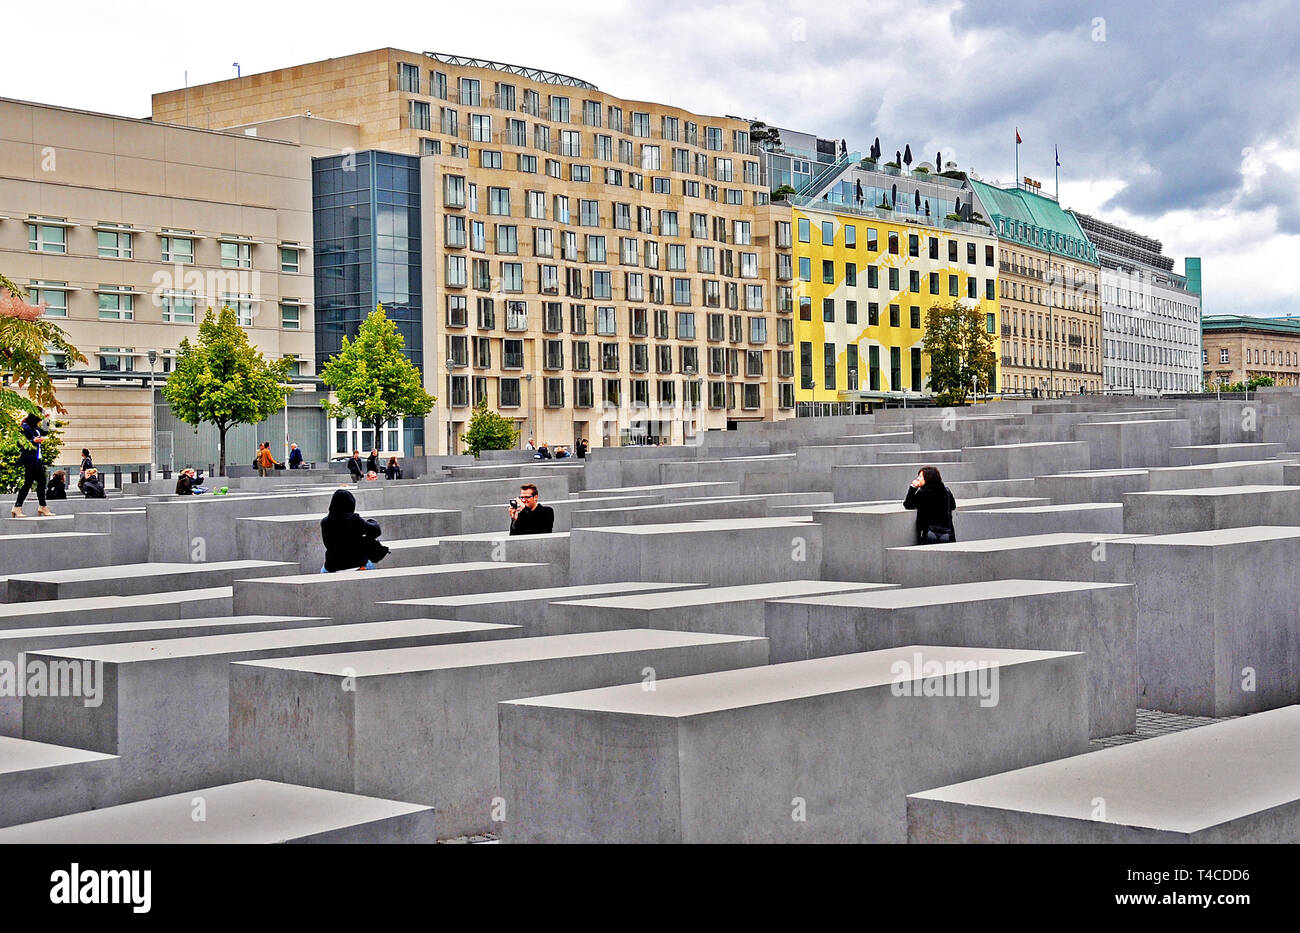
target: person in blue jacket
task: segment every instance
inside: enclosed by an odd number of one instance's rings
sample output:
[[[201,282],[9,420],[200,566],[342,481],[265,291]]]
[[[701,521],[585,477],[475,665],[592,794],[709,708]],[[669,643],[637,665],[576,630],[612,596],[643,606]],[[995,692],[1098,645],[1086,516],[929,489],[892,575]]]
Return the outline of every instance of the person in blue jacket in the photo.
[[[15,506],[11,512],[11,517],[19,518],[24,517],[23,505],[30,489],[35,485],[39,506],[37,516],[50,516],[54,514],[46,506],[46,473],[43,461],[41,444],[46,440],[40,427],[44,417],[44,413],[30,413],[24,419],[21,426],[21,434],[32,446],[22,450],[18,459],[18,464],[24,470],[24,479],[18,493]]]

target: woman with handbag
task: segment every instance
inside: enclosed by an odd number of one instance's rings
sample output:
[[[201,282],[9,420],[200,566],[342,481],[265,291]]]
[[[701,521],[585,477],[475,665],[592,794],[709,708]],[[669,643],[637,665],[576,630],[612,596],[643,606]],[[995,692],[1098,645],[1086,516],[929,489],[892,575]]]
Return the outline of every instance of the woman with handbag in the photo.
[[[953,514],[956,508],[956,502],[951,492],[943,483],[939,470],[931,465],[922,468],[908,490],[903,504],[905,509],[916,511],[917,545],[956,542]]]

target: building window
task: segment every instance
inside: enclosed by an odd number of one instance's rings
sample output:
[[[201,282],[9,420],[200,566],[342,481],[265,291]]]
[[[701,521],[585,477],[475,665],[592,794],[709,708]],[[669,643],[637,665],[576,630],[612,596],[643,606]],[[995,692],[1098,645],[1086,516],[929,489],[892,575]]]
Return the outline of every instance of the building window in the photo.
[[[172,323],[191,324],[195,323],[195,297],[193,292],[189,291],[164,293],[161,299],[162,318],[164,322]]]
[[[280,251],[281,273],[298,273],[300,270],[300,250],[296,247],[291,247],[281,246]]]
[[[131,259],[133,254],[132,243],[132,233],[98,230],[97,239],[98,257],[103,258]]]
[[[252,245],[247,243],[231,242],[221,242],[221,266],[227,268],[234,268],[247,269],[251,268],[251,255]]]
[[[105,372],[135,372],[135,365],[134,348],[101,347],[98,352],[98,368]]]
[[[183,264],[192,264],[194,260],[194,240],[190,238],[169,236],[160,236],[161,246],[161,261],[168,263]]]
[[[28,223],[29,247],[30,251],[62,254],[66,253],[66,228],[60,225],[49,225],[38,223]]]
[[[1229,350],[1225,348],[1220,350],[1220,363],[1229,363]]]
[[[399,63],[398,79],[399,91],[414,93],[420,93],[420,68],[416,65],[405,63]]]
[[[99,320],[133,320],[133,294],[124,294],[119,291],[101,291],[98,295]]]
[[[409,100],[408,119],[410,128],[419,131],[431,131],[432,125],[430,104],[425,101]]]
[[[287,303],[280,303],[281,328],[287,330],[300,330],[300,318],[301,308],[299,305]]]

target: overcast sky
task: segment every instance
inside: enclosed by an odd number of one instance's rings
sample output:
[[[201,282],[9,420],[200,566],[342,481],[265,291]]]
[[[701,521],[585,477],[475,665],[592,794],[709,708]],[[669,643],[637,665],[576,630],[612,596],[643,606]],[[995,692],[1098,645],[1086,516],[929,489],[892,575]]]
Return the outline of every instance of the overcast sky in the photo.
[[[252,73],[387,46],[488,58],[572,74],[619,96],[667,102],[708,114],[735,114],[838,139],[864,152],[877,134],[886,153],[911,145],[917,159],[931,160],[937,150],[990,181],[1014,179],[1015,129],[1021,130],[1020,170],[1054,191],[1053,146],[1060,145],[1061,203],[1161,239],[1178,272],[1188,254],[1204,257],[1206,313],[1300,314],[1295,284],[1281,274],[1300,256],[1300,20],[1290,0],[1167,2],[1088,0],[877,0],[829,3],[822,0],[610,0],[552,3],[487,0],[378,5],[322,0],[308,4],[233,0],[209,7],[171,2],[14,4],[7,0],[4,14],[7,36],[0,95],[112,113],[147,117],[152,92],[204,82]]]

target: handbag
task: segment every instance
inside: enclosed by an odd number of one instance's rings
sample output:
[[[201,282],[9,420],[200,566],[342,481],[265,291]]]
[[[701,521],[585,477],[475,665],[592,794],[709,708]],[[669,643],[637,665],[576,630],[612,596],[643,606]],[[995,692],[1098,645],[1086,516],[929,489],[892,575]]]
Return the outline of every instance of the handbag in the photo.
[[[923,533],[922,538],[923,543],[930,544],[951,543],[953,540],[953,530],[947,527],[935,525],[931,525],[926,527]]]

